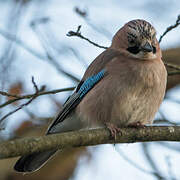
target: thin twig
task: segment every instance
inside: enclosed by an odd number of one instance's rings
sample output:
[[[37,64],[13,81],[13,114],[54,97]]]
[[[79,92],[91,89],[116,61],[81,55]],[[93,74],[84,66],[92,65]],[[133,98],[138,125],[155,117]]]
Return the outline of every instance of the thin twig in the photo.
[[[168,27],[167,28],[164,33],[160,36],[159,40],[159,44],[161,42],[163,37],[169,32],[173,29],[177,27],[179,24],[180,26],[180,15],[178,15],[177,19],[175,24]]]
[[[0,123],[5,119],[16,112],[23,108],[25,106],[29,105],[37,96],[40,91],[38,87],[35,82],[34,77],[32,77],[32,83],[35,89],[35,93],[34,94],[30,100],[23,104],[19,107],[12,111],[3,116],[0,120]]]
[[[168,76],[176,75],[180,75],[180,71],[170,71],[172,72],[168,72]]]
[[[21,96],[15,95],[16,94],[11,94],[1,91],[0,90],[0,94],[4,96],[11,97],[15,97],[15,98],[8,101],[0,105],[0,109],[1,108],[14,102],[17,101],[24,99],[29,99],[33,97],[34,97],[35,94],[33,93],[34,94],[29,94]],[[61,92],[70,91],[71,91],[75,89],[75,87],[71,87],[67,88],[57,89],[49,91],[38,92],[38,95],[37,93],[36,98],[43,95],[56,94]]]
[[[168,67],[175,69],[180,71],[180,66],[178,65],[173,64],[165,62],[163,63]]]
[[[33,96],[30,100],[23,104],[19,107],[12,111],[3,116],[0,120],[0,123],[5,119],[16,112],[23,108],[23,107],[28,105],[34,100],[36,96],[34,94],[34,98]]]
[[[180,75],[180,66],[173,64],[165,62],[163,63],[167,66],[166,67],[172,68],[178,70],[176,71],[170,71],[168,72],[168,76],[176,75]]]
[[[20,98],[21,96],[14,94],[10,94],[6,92],[2,91],[0,91],[0,95],[6,96],[9,97]]]
[[[79,25],[76,32],[74,31],[69,31],[67,34],[68,37],[75,36],[80,37],[80,38],[85,40],[89,42],[89,43],[94,45],[94,46],[105,49],[109,48],[98,44],[94,42],[82,35],[80,31],[81,27],[81,25]]]
[[[35,89],[36,95],[38,94],[39,90],[38,86],[36,85],[33,75],[32,78],[32,82]]]

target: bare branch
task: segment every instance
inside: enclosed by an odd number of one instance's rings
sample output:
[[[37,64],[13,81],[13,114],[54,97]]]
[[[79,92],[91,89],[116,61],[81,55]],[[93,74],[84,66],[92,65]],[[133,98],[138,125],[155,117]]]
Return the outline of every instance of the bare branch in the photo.
[[[0,91],[0,94],[4,96],[18,98],[20,98],[20,96],[15,94],[10,94],[6,92],[2,91]]]
[[[167,66],[166,67],[172,68],[178,70],[176,71],[169,71],[168,74],[170,76],[175,75],[179,75],[180,73],[180,66],[173,64],[165,62],[163,63]]]
[[[33,75],[32,78],[32,82],[36,92],[37,95],[39,91],[39,89],[37,85],[36,85]]]
[[[25,106],[29,105],[37,96],[40,91],[34,80],[34,77],[32,77],[32,82],[35,89],[35,93],[34,94],[30,100],[23,104],[21,106],[10,112],[5,115],[0,119],[0,123],[5,119],[16,112],[23,108]]]
[[[118,134],[116,140],[112,139],[109,131],[105,128],[86,130],[69,132],[63,133],[44,136],[38,137],[31,137],[7,141],[0,143],[0,157],[1,159],[19,156],[28,154],[36,152],[40,152],[59,148],[63,149],[64,148],[87,146],[102,144],[126,143],[142,142],[157,141],[180,141],[180,126],[153,126],[155,127],[135,128],[121,128],[121,133]]]
[[[180,66],[173,64],[165,62],[163,63],[168,67],[175,69],[180,71]]]
[[[168,76],[177,75],[179,75],[180,73],[180,71],[170,71],[172,72],[168,72]]]
[[[68,37],[75,36],[76,36],[87,41],[91,44],[92,44],[97,47],[105,49],[109,48],[108,47],[102,46],[92,41],[81,34],[80,29],[81,29],[81,25],[79,25],[76,32],[74,31],[69,31],[67,34]]]
[[[18,101],[24,99],[29,99],[35,96],[35,94],[29,94],[21,96],[13,94],[10,94],[6,92],[0,91],[0,94],[4,96],[12,97],[16,97],[15,98],[8,101],[0,105],[0,108],[5,107],[5,106],[10,104],[16,101]],[[75,89],[75,87],[68,87],[70,88],[55,89],[55,90],[38,92],[38,94],[36,94],[36,98],[43,95],[56,94],[61,92],[70,91],[71,91]]]
[[[167,28],[164,33],[160,36],[159,40],[159,44],[161,42],[163,37],[169,32],[175,28],[180,25],[180,15],[178,15],[177,19],[175,24],[168,27]]]
[[[12,111],[3,116],[0,120],[0,123],[8,117],[21,109],[25,106],[29,105],[35,98],[35,94],[34,97],[33,96],[30,100],[23,104],[19,107]]]

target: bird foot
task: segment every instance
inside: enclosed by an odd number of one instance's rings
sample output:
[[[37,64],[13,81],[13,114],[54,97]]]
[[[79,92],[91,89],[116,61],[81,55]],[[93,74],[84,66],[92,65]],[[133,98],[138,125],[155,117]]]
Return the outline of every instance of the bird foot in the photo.
[[[135,122],[128,125],[128,127],[137,128],[145,128],[145,125],[138,121],[139,122]]]
[[[121,131],[122,130],[115,125],[111,123],[106,123],[106,125],[110,132],[112,137],[116,140],[117,134],[117,133],[121,133],[122,135]]]

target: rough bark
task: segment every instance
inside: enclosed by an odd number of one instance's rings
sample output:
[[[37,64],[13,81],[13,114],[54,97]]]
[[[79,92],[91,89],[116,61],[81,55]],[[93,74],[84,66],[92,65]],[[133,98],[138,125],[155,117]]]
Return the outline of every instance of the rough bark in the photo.
[[[57,148],[61,149],[74,147],[87,146],[104,144],[127,143],[157,141],[180,141],[180,126],[152,126],[151,127],[139,128],[122,128],[120,133],[117,136],[115,140],[111,137],[109,131],[105,128],[87,130],[70,132],[38,137],[31,137],[18,139],[9,141],[1,142],[0,145],[0,159],[8,158],[28,154],[35,152],[38,152]]]

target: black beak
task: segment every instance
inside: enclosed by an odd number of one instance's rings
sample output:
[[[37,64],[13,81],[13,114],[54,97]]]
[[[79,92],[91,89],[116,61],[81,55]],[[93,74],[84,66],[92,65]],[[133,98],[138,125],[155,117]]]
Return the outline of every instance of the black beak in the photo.
[[[141,50],[145,52],[152,52],[153,50],[153,48],[148,41],[147,43],[146,41],[145,45],[141,46]]]

